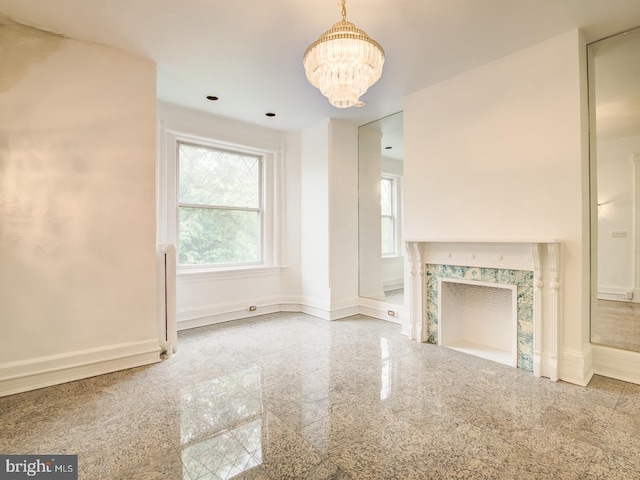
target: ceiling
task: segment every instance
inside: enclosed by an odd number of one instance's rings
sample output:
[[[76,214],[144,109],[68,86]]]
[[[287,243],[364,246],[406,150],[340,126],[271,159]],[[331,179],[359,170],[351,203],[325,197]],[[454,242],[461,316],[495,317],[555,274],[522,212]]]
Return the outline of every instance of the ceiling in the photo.
[[[330,117],[348,120],[361,125],[401,110],[404,96],[487,62],[576,28],[583,28],[587,39],[591,41],[640,25],[640,0],[347,0],[347,18],[384,46],[387,56],[382,79],[362,97],[368,104],[362,108],[339,109],[332,107],[316,89],[307,83],[302,65],[302,56],[307,46],[340,19],[339,0],[0,0],[0,15],[25,24],[84,40],[109,45],[151,60],[158,65],[157,95],[160,100],[280,130],[295,131]],[[207,94],[219,97],[217,102],[206,101]],[[266,112],[276,112],[276,117],[265,117]]]

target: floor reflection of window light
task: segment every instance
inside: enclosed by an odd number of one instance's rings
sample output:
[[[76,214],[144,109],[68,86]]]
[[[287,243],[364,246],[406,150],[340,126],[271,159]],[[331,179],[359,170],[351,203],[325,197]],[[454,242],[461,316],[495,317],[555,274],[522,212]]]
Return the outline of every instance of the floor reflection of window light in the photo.
[[[261,392],[260,372],[257,367],[202,383],[195,387],[193,391],[182,397],[182,447],[183,479],[208,478],[213,474],[214,478],[230,479],[262,463],[262,411]]]
[[[386,338],[382,337],[380,340],[381,354],[381,387],[380,396],[381,400],[387,399],[389,397],[391,390],[391,368],[389,350],[389,343]]]

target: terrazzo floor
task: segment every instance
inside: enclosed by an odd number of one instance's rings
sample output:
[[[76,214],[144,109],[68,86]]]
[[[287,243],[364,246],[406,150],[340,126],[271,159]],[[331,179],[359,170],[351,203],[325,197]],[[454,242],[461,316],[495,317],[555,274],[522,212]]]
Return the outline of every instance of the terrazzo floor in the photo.
[[[399,325],[359,316],[329,323],[303,314],[279,314],[180,332],[178,354],[161,363],[7,397],[0,398],[0,454],[78,454],[80,479],[169,479],[462,479],[640,479],[640,386],[596,376],[586,388],[532,377],[531,373],[433,345],[416,343],[399,334]]]

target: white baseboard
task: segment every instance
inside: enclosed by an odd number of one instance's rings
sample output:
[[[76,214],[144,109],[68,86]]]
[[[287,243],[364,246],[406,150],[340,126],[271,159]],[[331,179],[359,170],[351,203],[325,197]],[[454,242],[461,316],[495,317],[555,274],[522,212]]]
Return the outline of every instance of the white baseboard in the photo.
[[[195,308],[181,309],[177,316],[178,320],[177,325],[178,330],[183,330],[279,312],[299,312],[311,315],[326,320],[331,321],[359,314],[367,315],[379,319],[403,325],[406,323],[404,306],[357,297],[347,298],[334,303],[330,308],[327,302],[307,297],[269,297],[252,302],[257,308],[253,311],[249,311],[247,305],[243,303],[204,306]],[[389,315],[390,311],[396,312],[395,316]]]
[[[359,314],[359,304],[358,297],[349,297],[337,301],[333,301],[330,308],[328,312],[329,320],[337,320],[351,316]]]
[[[359,313],[365,315],[382,320],[391,322],[397,324],[403,325],[407,324],[407,317],[404,306],[365,298],[360,298]]]
[[[251,302],[211,305],[185,309],[180,309],[177,314],[177,327],[178,331],[215,324],[283,311],[291,311],[282,309],[283,305],[275,298],[263,298]],[[255,310],[250,310],[250,306],[256,306]]]
[[[394,279],[383,283],[383,288],[385,293],[404,289],[404,280],[405,279],[402,278],[398,279]]]
[[[183,309],[177,312],[177,330],[182,330],[210,325],[236,320],[244,319],[267,314],[281,312],[302,312],[329,321],[345,318],[360,313],[357,298],[349,298],[335,303],[330,307],[327,302],[307,297],[267,297],[250,302],[257,308],[250,312],[248,303],[222,304]]]
[[[593,355],[593,360],[594,370],[596,374],[633,383],[640,384],[640,353],[597,345],[592,345]]]
[[[148,340],[107,346],[26,360],[0,364],[0,397],[107,373],[154,363],[160,361],[158,338]]]
[[[592,348],[589,343],[582,351],[564,350],[560,362],[559,375],[559,379],[571,383],[582,386],[586,386],[589,382],[594,373],[593,364]]]

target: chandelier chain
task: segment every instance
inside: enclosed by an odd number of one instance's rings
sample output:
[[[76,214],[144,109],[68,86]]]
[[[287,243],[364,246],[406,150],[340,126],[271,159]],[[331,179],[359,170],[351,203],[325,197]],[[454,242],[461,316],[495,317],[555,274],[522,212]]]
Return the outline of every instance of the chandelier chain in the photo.
[[[347,16],[346,7],[346,0],[342,0],[341,4],[342,6],[342,21],[346,21],[346,14]]]

